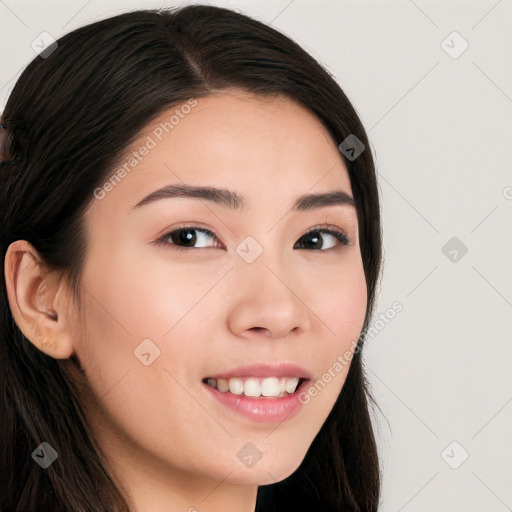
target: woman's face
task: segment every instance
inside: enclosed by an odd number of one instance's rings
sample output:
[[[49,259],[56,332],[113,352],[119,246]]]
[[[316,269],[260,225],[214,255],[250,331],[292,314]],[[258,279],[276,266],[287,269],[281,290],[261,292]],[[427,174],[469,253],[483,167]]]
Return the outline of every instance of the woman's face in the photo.
[[[348,373],[346,351],[352,351],[365,317],[367,293],[359,245],[356,209],[342,197],[352,195],[348,173],[335,144],[316,117],[290,100],[264,98],[233,92],[201,99],[165,113],[149,125],[118,168],[128,163],[116,182],[98,192],[86,216],[88,243],[86,261],[81,281],[83,335],[74,348],[94,397],[85,410],[104,449],[118,470],[206,477],[227,482],[264,485],[282,480],[296,470],[335,403]],[[150,200],[143,199],[164,187],[194,187],[200,198],[162,193]],[[309,378],[293,395],[255,398],[244,394],[282,394],[283,388],[294,391],[296,378]],[[335,201],[306,199],[294,206],[302,195],[340,193]],[[223,192],[203,194],[196,187],[215,187]],[[342,233],[339,239],[322,228]],[[316,382],[317,393],[308,391]]]

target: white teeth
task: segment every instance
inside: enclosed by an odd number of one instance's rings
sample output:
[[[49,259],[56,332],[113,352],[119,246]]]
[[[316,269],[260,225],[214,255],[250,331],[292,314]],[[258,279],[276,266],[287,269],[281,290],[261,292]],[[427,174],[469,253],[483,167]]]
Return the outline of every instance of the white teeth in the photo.
[[[288,393],[292,393],[296,390],[299,380],[298,378],[290,378],[292,379],[288,379],[285,384],[285,389]]]
[[[241,379],[237,378],[230,378],[228,383],[230,392],[237,395],[240,395],[244,393],[244,387],[243,382]]]
[[[278,396],[280,393],[280,384],[279,379],[274,377],[270,377],[272,378],[267,378],[262,381],[261,386],[261,394],[264,396]]]
[[[228,380],[208,378],[206,383],[221,392],[230,392],[237,395],[243,395],[253,397],[281,397],[286,396],[295,392],[299,382],[299,378],[295,377],[280,377],[258,378],[250,377],[245,379],[233,377]]]
[[[243,386],[244,392],[245,396],[258,397],[261,395],[261,386],[258,380],[254,378],[248,378]]]

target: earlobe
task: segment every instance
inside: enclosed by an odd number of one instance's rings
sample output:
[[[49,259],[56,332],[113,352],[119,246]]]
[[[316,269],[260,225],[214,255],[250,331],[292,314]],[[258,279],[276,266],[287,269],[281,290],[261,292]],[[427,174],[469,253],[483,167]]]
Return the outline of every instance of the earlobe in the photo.
[[[9,305],[14,319],[24,336],[40,350],[50,356],[57,359],[67,359],[74,353],[73,338],[71,334],[71,326],[67,313],[68,304],[64,293],[66,284],[59,272],[49,270],[32,245],[24,240],[17,240],[8,247],[5,258],[5,279]]]

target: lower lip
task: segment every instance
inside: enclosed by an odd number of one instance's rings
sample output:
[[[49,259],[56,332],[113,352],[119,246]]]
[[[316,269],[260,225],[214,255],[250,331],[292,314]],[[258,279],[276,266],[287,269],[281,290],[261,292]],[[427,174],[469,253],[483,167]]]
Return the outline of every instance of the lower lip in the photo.
[[[281,423],[294,417],[299,413],[303,405],[299,400],[299,394],[307,384],[307,379],[297,389],[294,394],[278,398],[262,398],[248,397],[244,395],[236,395],[229,392],[221,392],[214,388],[204,383],[202,383],[210,394],[221,403],[227,407],[256,422],[269,423]]]

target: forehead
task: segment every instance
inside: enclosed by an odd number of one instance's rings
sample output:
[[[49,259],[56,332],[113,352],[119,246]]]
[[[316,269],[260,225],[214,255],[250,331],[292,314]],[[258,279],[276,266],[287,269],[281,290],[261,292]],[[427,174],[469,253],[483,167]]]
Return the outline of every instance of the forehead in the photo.
[[[122,180],[118,179],[101,203],[116,201],[118,205],[126,200],[133,206],[144,195],[159,187],[171,184],[215,185],[237,191],[246,198],[249,206],[252,202],[299,196],[309,191],[319,192],[336,188],[351,193],[350,182],[345,165],[330,134],[316,117],[306,109],[288,98],[251,95],[243,92],[230,92],[197,99],[168,109],[149,123],[130,147],[116,167],[125,169]]]

